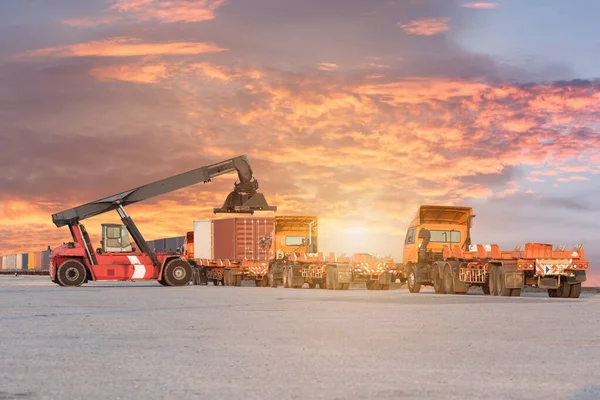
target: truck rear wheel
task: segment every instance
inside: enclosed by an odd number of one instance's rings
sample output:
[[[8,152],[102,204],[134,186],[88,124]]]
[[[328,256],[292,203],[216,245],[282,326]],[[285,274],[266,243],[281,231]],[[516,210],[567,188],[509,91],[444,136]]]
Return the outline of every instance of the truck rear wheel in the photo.
[[[498,274],[497,276],[498,269],[496,265],[489,265],[488,274],[488,285],[490,293],[493,296],[498,296],[498,285],[497,287]]]
[[[324,278],[320,281],[319,286],[319,288],[322,289],[327,289],[327,282],[326,278]]]
[[[559,287],[557,290],[557,297],[564,298],[568,298],[570,297],[571,287],[564,279],[561,279],[561,282]]]
[[[570,294],[569,298],[579,298],[581,293],[581,287],[582,289],[581,283],[579,283],[571,285]]]
[[[183,286],[188,284],[192,278],[192,269],[189,263],[183,260],[179,259],[174,259],[167,264],[164,269],[163,274],[163,279],[165,283],[169,286]]]
[[[443,281],[444,285],[445,293],[449,294],[453,294],[455,293],[454,286],[453,274],[451,266],[447,263],[444,267],[444,277]]]
[[[407,285],[410,293],[419,293],[421,289],[421,284],[417,283],[416,279],[416,275],[415,268],[411,266],[412,267],[408,267],[407,274]]]
[[[435,292],[435,293],[440,294],[444,294],[446,293],[444,279],[442,278],[444,271],[442,270],[440,271],[441,266],[437,264],[435,264],[432,269],[433,277],[433,284]]]
[[[511,289],[505,287],[505,277],[504,272],[502,267],[498,267],[497,270],[497,291],[499,296],[503,296],[506,297],[511,296]]]
[[[82,285],[86,279],[86,270],[84,265],[80,261],[74,260],[67,260],[60,265],[57,270],[56,274],[57,280],[61,286],[78,287]]]

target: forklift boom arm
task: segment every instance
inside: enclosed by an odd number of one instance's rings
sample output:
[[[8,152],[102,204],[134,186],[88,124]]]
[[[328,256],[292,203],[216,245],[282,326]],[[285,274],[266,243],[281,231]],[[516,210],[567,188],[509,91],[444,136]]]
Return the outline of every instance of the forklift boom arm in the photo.
[[[234,190],[228,197],[222,208],[213,211],[220,212],[252,213],[256,210],[267,211],[275,211],[276,207],[269,206],[261,193],[256,192],[259,183],[253,178],[253,173],[246,155],[243,155],[207,166],[202,167],[149,184],[145,185],[85,204],[52,215],[53,223],[58,227],[73,224],[88,218],[96,216],[113,210],[187,187],[202,182],[210,182],[212,178],[235,171],[238,173],[239,183],[235,184]]]

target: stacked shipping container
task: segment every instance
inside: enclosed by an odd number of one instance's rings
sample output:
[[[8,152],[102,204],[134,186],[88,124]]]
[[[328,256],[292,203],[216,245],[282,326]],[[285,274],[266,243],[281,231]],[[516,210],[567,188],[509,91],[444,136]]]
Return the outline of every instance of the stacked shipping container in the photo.
[[[17,271],[40,272],[49,270],[50,258],[50,250],[42,251],[27,253],[0,256],[0,271],[4,272],[11,271]]]

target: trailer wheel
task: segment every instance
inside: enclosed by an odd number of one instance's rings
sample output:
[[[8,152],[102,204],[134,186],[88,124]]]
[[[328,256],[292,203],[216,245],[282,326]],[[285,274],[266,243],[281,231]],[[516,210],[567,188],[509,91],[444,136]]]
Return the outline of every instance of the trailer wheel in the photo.
[[[255,283],[257,287],[267,287],[268,285],[267,275],[261,280],[255,280]],[[236,286],[238,286],[240,285],[237,285],[237,277],[236,279]],[[241,286],[241,275],[240,277],[240,284]]]
[[[513,297],[520,297],[521,293],[521,289],[519,288],[517,289],[511,289],[511,293],[510,296]]]
[[[410,293],[419,293],[421,289],[421,284],[416,282],[416,275],[415,268],[411,266],[407,268],[407,285]]]
[[[314,282],[309,282],[308,284],[310,289],[315,289],[316,287],[316,283]]]
[[[491,296],[498,296],[498,292],[497,279],[498,281],[497,271],[498,269],[496,265],[490,265],[488,271],[488,285],[490,292]]]
[[[268,276],[269,280],[269,284],[271,288],[276,288],[278,287],[278,283],[277,280],[274,279],[274,274],[272,273],[271,272]]]
[[[341,286],[340,290],[348,290],[350,285],[350,283],[344,283],[339,285]]]
[[[192,278],[192,269],[189,263],[183,260],[179,259],[174,259],[167,264],[164,269],[163,275],[163,279],[168,286],[180,286],[187,285]]]
[[[481,286],[482,290],[485,296],[486,295],[490,295],[491,293],[489,284],[485,284]]]
[[[389,290],[390,286],[390,284],[381,284],[381,288],[379,289],[384,290]]]
[[[324,278],[320,281],[319,286],[319,288],[322,289],[327,289],[327,282],[326,278]]]
[[[433,275],[433,284],[435,292],[435,293],[440,294],[444,294],[446,293],[444,279],[439,275],[443,275],[444,271],[440,271],[441,266],[437,265],[439,264],[434,264],[433,271],[432,269]]]
[[[231,271],[229,270],[225,270],[223,276],[223,286],[232,286],[231,279]]]
[[[569,285],[566,281],[566,280],[561,279],[561,282],[559,287],[557,290],[557,296],[555,297],[565,298],[569,298],[571,289],[571,285]]]
[[[581,293],[581,283],[579,283],[571,285],[570,292],[570,298],[579,298]]]
[[[444,278],[443,280],[445,292],[448,294],[455,294],[454,285],[453,274],[451,266],[447,263],[444,268]]]
[[[60,265],[57,270],[56,274],[57,280],[61,286],[76,287],[81,286],[84,282],[86,278],[86,270],[84,265],[80,261],[74,260],[67,260]]]
[[[505,287],[505,278],[504,271],[502,267],[498,267],[497,270],[497,288],[498,296],[502,296],[507,297],[511,296],[511,289]]]

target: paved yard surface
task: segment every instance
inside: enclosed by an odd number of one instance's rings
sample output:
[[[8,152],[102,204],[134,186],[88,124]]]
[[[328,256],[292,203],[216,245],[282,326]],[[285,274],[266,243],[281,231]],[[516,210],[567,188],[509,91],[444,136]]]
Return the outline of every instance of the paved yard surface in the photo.
[[[541,294],[528,293],[519,298],[501,298],[475,294],[449,296],[425,292],[415,295],[403,289],[384,292],[353,289],[344,292],[302,289],[196,286],[169,289],[153,283],[89,284],[76,289],[56,287],[45,278],[0,277],[0,399],[168,399],[172,398],[231,399],[497,399],[600,399],[600,296],[586,293],[579,299],[551,299]]]

